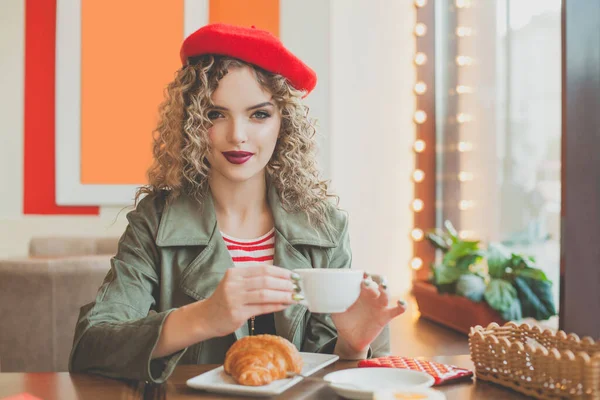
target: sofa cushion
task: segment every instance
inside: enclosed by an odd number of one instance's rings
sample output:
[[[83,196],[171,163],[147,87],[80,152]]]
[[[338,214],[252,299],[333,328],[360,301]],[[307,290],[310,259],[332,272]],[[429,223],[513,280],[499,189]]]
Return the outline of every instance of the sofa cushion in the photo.
[[[110,267],[110,255],[102,255],[49,259],[28,259],[0,260],[0,356],[2,372],[23,372],[68,371],[68,360],[80,307],[94,300],[97,292]]]

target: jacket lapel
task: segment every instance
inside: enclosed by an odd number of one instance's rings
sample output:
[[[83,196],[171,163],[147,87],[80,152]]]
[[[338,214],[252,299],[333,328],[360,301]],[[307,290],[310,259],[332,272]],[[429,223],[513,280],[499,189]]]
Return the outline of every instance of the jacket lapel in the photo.
[[[208,195],[203,198],[202,204],[190,196],[182,195],[166,205],[160,224],[157,236],[157,245],[163,247],[198,247],[198,254],[193,260],[182,272],[179,284],[183,292],[197,300],[209,297],[213,292],[226,270],[234,266],[218,229],[212,196]]]

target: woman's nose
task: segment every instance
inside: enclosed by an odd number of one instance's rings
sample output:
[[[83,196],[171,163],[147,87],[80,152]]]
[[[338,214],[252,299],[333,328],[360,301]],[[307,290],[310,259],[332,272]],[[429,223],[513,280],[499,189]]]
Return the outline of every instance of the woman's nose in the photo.
[[[232,143],[243,143],[247,141],[247,131],[246,133],[247,128],[246,124],[241,121],[236,121],[234,120],[231,125],[229,131],[228,136],[228,140]]]

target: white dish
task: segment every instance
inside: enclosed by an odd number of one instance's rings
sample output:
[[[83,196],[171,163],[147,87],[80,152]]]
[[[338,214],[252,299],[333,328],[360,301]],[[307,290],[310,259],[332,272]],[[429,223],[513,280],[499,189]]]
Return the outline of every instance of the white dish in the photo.
[[[187,380],[186,384],[192,388],[217,393],[233,394],[258,397],[279,395],[302,380],[302,377],[289,378],[275,381],[267,385],[255,387],[251,386],[245,386],[238,384],[228,375],[224,371],[222,366]],[[304,366],[301,373],[306,376],[311,375],[323,368],[333,363],[340,358],[336,355],[300,352],[304,362]]]
[[[386,368],[370,367],[368,368],[356,368],[337,371],[326,375],[324,379],[329,382],[329,386],[339,395],[345,398],[355,400],[372,400],[375,392],[385,390],[403,389],[410,388],[427,388],[432,386],[434,382],[434,378],[428,374],[417,371],[394,368]]]

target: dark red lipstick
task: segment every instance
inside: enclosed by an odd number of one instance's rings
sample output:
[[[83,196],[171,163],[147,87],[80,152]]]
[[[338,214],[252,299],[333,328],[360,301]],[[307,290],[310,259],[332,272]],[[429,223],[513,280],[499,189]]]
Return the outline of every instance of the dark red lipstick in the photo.
[[[254,154],[254,153],[242,151],[227,151],[229,152],[224,152],[222,153],[224,156],[230,163],[235,164],[242,164],[249,160]]]

